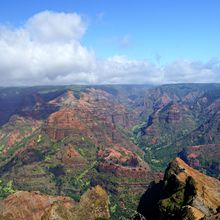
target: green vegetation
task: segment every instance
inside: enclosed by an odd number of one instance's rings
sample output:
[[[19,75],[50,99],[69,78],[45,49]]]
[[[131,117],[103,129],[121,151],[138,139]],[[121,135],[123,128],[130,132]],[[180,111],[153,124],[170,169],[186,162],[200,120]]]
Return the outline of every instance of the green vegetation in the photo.
[[[60,106],[45,105],[45,110],[43,105],[36,111],[33,97],[28,94],[38,94],[45,104],[68,90],[72,91],[78,100],[82,92],[92,86],[77,86],[39,87],[7,90],[2,89],[7,98],[0,94],[1,99],[0,111],[3,105],[8,108],[8,115],[3,115],[4,120],[0,119],[1,126],[0,131],[5,132],[0,141],[0,159],[1,177],[6,183],[0,182],[1,194],[3,198],[17,189],[28,190],[37,190],[52,195],[68,195],[76,201],[80,201],[82,194],[92,186],[99,184],[108,191],[110,198],[110,210],[112,219],[127,219],[135,214],[141,194],[132,189],[132,184],[136,183],[145,186],[151,178],[135,178],[127,176],[123,177],[113,175],[114,171],[101,172],[98,165],[105,162],[105,158],[98,158],[97,151],[111,147],[117,144],[123,147],[128,146],[136,154],[146,161],[154,171],[164,171],[168,163],[185,147],[203,143],[219,143],[220,139],[219,132],[218,118],[214,118],[216,107],[207,112],[207,106],[220,97],[219,86],[201,85],[167,85],[151,89],[148,94],[145,86],[94,86],[98,89],[102,89],[110,94],[114,100],[113,105],[123,110],[118,110],[117,115],[125,111],[126,117],[117,124],[106,128],[107,118],[111,112],[104,112],[106,107],[99,106],[95,111],[101,110],[100,119],[105,121],[100,123],[97,115],[88,122],[84,122],[82,118],[86,118],[86,114],[80,119],[85,127],[93,123],[97,133],[97,140],[93,141],[92,129],[87,132],[80,134],[76,132],[58,141],[50,139],[45,130],[47,117],[53,112],[59,110]],[[33,115],[43,123],[42,127],[30,135],[24,136],[32,128],[27,122],[23,126],[6,123],[14,113],[15,108],[21,111],[29,116],[33,110]],[[209,175],[219,177],[219,157],[217,153],[213,156],[210,152],[204,151],[198,159],[201,164],[201,169]],[[183,202],[183,192],[180,190],[168,199],[161,201],[161,210],[172,212]],[[18,141],[5,151],[8,139],[8,132],[16,128],[24,138]],[[66,152],[70,145],[78,153],[75,158]],[[112,129],[117,134],[115,138],[105,135]],[[118,165],[129,166],[127,162],[114,161]],[[22,100],[26,95],[31,100],[24,104]],[[128,126],[119,125],[123,120],[128,120]],[[29,148],[27,152],[19,154],[25,147]],[[177,109],[172,110],[173,104],[180,105]],[[134,146],[132,142],[140,147],[144,153]],[[206,126],[201,127],[207,120],[211,120]],[[17,179],[14,186],[10,179]],[[122,151],[121,155],[126,158],[126,154]],[[13,100],[7,105],[7,99]],[[78,131],[76,126],[72,131]],[[59,127],[55,123],[54,128]],[[20,105],[24,105],[20,110]]]
[[[179,190],[170,197],[162,200],[160,201],[159,205],[160,213],[161,211],[162,215],[167,216],[171,215],[171,217],[174,213],[178,213],[180,209],[184,203],[184,190]]]
[[[13,187],[13,181],[11,180],[6,183],[4,183],[0,178],[0,199],[2,199],[8,196],[9,195],[14,193],[15,191]]]

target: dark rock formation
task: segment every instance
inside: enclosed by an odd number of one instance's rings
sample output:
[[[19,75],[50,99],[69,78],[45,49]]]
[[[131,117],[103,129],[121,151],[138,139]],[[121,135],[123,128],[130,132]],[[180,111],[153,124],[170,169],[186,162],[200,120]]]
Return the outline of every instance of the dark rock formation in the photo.
[[[181,159],[177,158],[172,162],[170,163],[165,173],[164,180],[157,183],[152,183],[146,192],[142,197],[139,204],[138,208],[138,212],[150,220],[165,219],[163,220],[178,219],[201,219],[204,217],[211,218],[211,216],[217,215],[219,211],[220,203],[220,181],[211,177],[205,175],[194,169],[185,164]]]

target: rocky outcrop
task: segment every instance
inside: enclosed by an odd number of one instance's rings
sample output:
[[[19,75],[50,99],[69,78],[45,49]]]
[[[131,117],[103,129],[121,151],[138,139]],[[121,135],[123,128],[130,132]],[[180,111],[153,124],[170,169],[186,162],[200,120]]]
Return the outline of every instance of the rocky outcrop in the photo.
[[[121,166],[116,164],[110,163],[100,163],[98,166],[98,171],[101,172],[112,174],[118,177],[138,178],[143,178],[147,177],[150,172],[146,168],[136,167],[129,167]]]
[[[149,89],[149,86],[124,86],[120,85],[112,86],[64,86],[0,89],[0,171],[1,179],[6,183],[13,180],[14,189],[33,190],[51,194],[72,195],[78,201],[82,193],[90,186],[99,184],[111,193],[115,200],[122,201],[127,211],[135,207],[140,195],[144,192],[149,182],[156,178],[143,159],[145,150],[145,158],[157,170],[162,170],[169,160],[184,147],[195,145],[200,147],[190,147],[188,156],[189,164],[204,171],[211,176],[210,170],[214,172],[217,178],[219,174],[219,149],[208,144],[218,144],[220,140],[220,116],[219,112],[220,106],[220,85],[215,85],[183,84],[185,85],[167,85]],[[187,215],[194,212],[199,216],[197,208],[187,203],[181,211]],[[50,207],[55,213],[57,209],[62,208],[58,202]],[[63,174],[58,177],[52,171],[60,168]],[[59,185],[61,190],[56,190]],[[160,207],[166,206],[165,202]],[[189,179],[186,185],[191,183]],[[120,212],[116,207],[116,213]],[[164,198],[171,196],[167,194]],[[182,196],[181,191],[178,195]]]
[[[11,195],[2,201],[0,201],[0,219],[3,220],[61,220],[86,220],[106,219],[110,218],[110,215],[108,207],[108,195],[100,186],[96,186],[85,193],[78,204],[71,199],[67,197],[55,197],[44,195],[38,192],[23,192],[21,191]]]
[[[99,163],[98,166],[98,170],[101,172],[113,174],[116,176],[120,177],[141,178],[145,177],[150,173],[150,169],[148,165],[138,156],[129,150],[126,149],[120,146],[116,145],[115,147],[111,148],[103,149],[98,152],[98,159]]]
[[[189,166],[179,158],[177,158],[172,162],[170,163],[165,173],[164,180],[156,184],[153,183],[142,197],[138,209],[138,211],[148,219],[201,219],[205,216],[210,217],[218,214],[220,205],[220,181],[211,177],[205,175],[194,169]]]
[[[9,196],[5,199],[2,201],[0,201],[0,219],[2,220],[6,219],[15,220],[22,220],[26,219],[31,220],[41,220],[41,219],[44,214],[46,209],[50,207],[54,202],[59,202],[60,206],[67,209],[72,208],[76,205],[75,204],[73,200],[67,197],[57,197],[49,196],[42,194],[38,192],[32,192],[20,191]]]
[[[108,195],[105,190],[103,190],[101,186],[97,186],[89,190],[81,197],[80,202],[74,209],[73,207],[73,216],[74,216],[73,220],[82,220],[86,219],[90,220],[105,219],[109,219],[110,217],[109,207],[108,209],[109,202]]]
[[[144,163],[143,160],[134,153],[131,151],[125,148],[118,145],[116,145],[112,148],[102,149],[98,152],[98,159],[102,159],[106,161],[124,166],[133,167],[137,167]]]
[[[99,186],[97,186],[87,191],[82,197],[79,204],[77,204],[74,208],[68,209],[67,209],[60,205],[60,203],[55,203],[48,209],[46,211],[42,218],[42,220],[55,220],[53,219],[60,220],[86,220],[84,219],[90,220],[105,219],[109,219],[110,215],[108,207],[108,196],[106,192]]]

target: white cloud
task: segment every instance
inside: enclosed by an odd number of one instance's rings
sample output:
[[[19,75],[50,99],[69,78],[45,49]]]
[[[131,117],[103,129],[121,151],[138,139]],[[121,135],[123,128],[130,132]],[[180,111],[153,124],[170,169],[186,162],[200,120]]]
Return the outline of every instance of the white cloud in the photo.
[[[82,20],[80,16],[76,14],[55,13],[46,11],[33,16],[33,17],[28,20],[24,27],[14,30],[4,27],[0,27],[0,68],[1,80],[0,85],[25,85],[48,84],[66,84],[84,82],[90,83],[90,76],[89,72],[96,64],[96,59],[94,51],[82,46],[79,41],[86,29],[86,25]],[[71,79],[75,79],[75,81],[69,81],[67,75]],[[87,77],[81,77],[87,73]]]
[[[99,76],[104,75],[99,79],[103,80],[99,83],[128,83],[132,84],[139,83],[157,83],[159,78],[161,77],[161,72],[159,68],[158,68],[154,65],[146,60],[131,60],[125,57],[121,56],[115,56],[103,61],[102,60],[97,70]]]
[[[58,13],[46,11],[37,14],[32,17],[21,27],[13,30],[5,26],[0,26],[0,86],[36,85],[57,84],[89,84],[118,83],[152,83],[157,84],[164,83],[187,82],[215,82],[219,81],[219,77],[220,69],[218,61],[211,61],[207,63],[186,61],[182,60],[170,64],[162,68],[146,60],[133,60],[129,59],[124,56],[114,56],[103,60],[97,59],[95,52],[82,45],[80,41],[86,31],[87,25],[80,15],[73,13]],[[128,42],[127,37],[122,42]]]
[[[179,60],[167,65],[164,69],[164,77],[168,83],[195,82],[205,83],[208,82],[219,82],[220,76],[220,62],[217,60],[210,61],[206,63],[202,62],[185,60]]]
[[[78,14],[74,13],[69,14],[65,13],[55,13],[47,11],[45,11],[35,15],[28,20],[25,26],[26,31],[29,33],[31,38],[35,41],[50,43],[53,42],[68,42],[74,40],[78,40],[84,35],[86,28],[86,24],[82,20],[82,19]]]

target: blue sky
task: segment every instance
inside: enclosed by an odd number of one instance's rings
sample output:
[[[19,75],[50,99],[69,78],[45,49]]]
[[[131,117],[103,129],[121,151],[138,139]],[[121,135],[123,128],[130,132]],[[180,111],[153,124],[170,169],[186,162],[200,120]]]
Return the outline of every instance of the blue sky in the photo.
[[[137,60],[141,62],[145,60],[151,63],[143,65],[157,65],[157,68],[174,69],[182,67],[184,62],[184,69],[182,72],[187,70],[186,63],[190,64],[190,68],[195,67],[200,69],[205,66],[205,72],[213,61],[215,66],[210,67],[213,72],[219,70],[218,64],[216,64],[220,57],[220,4],[219,0],[128,0],[54,0],[22,0],[18,1],[12,0],[2,0],[0,8],[0,25],[5,26],[10,29],[16,29],[23,28],[28,20],[35,15],[45,11],[57,13],[63,12],[67,14],[72,13],[77,13],[83,21],[86,27],[85,32],[79,40],[81,46],[94,52],[96,59],[107,60],[113,57],[120,57],[118,63],[122,62],[121,58],[124,57],[131,62]],[[187,78],[187,82],[191,80],[189,76],[173,81],[178,82]],[[117,82],[116,77],[112,82]],[[170,66],[171,62],[176,65]],[[173,80],[162,80],[168,82]],[[195,71],[190,69],[191,72]],[[180,65],[181,60],[183,61]]]
[[[202,60],[208,60],[215,57],[220,57],[220,2],[217,0],[131,0],[70,0],[32,0],[22,0],[18,1],[14,0],[2,0],[0,10],[0,22],[4,24],[8,23],[12,25],[17,26],[21,24],[34,14],[46,10],[50,10],[60,12],[76,12],[87,17],[89,24],[88,30],[82,41],[86,46],[94,48],[100,57],[107,57],[116,54],[124,54],[131,58],[150,59],[156,62],[164,62],[184,58]]]

